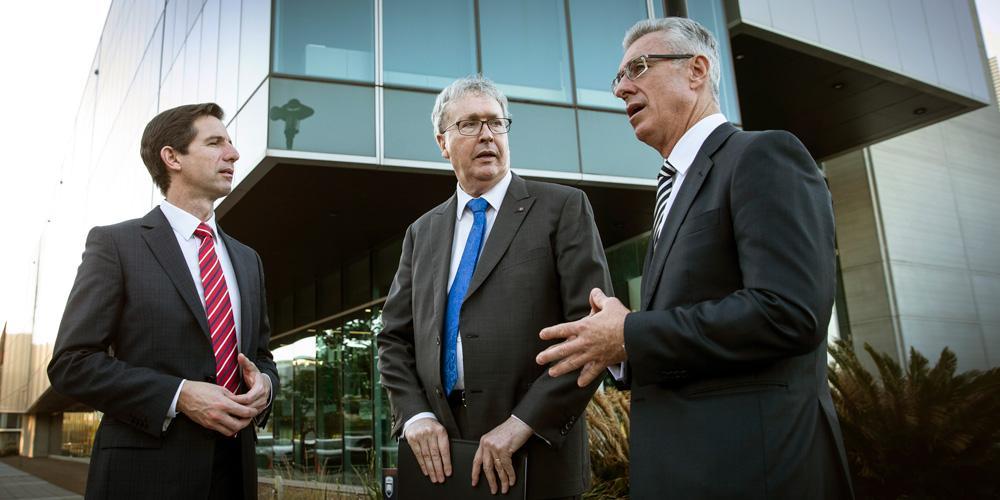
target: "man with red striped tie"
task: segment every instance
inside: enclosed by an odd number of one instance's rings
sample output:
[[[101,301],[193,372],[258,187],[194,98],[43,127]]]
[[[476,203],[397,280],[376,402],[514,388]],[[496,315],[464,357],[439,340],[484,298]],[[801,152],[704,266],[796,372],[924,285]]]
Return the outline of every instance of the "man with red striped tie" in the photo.
[[[255,251],[225,234],[216,223],[213,202],[231,192],[234,166],[239,157],[222,121],[223,111],[214,103],[181,106],[160,113],[148,123],[141,140],[141,157],[166,200],[142,218],[90,230],[81,264],[63,316],[48,373],[54,389],[104,413],[94,442],[86,498],[186,498],[257,498],[257,479],[254,458],[255,425],[263,426],[279,380],[269,347],[269,333],[262,264]]]

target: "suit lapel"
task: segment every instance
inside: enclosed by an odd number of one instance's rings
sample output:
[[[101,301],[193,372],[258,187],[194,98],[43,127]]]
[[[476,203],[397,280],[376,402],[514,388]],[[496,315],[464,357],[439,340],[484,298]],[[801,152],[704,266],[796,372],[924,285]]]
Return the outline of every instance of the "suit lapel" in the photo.
[[[687,172],[676,198],[671,206],[650,262],[646,269],[650,273],[644,274],[644,278],[648,276],[649,285],[642,288],[646,291],[643,297],[642,309],[646,310],[658,286],[662,271],[679,229],[685,218],[704,181],[713,165],[711,157],[729,136],[738,130],[729,123],[725,123],[714,130],[704,142]]]
[[[534,203],[534,199],[528,193],[525,181],[516,175],[512,174],[512,178],[503,202],[494,222],[477,263],[472,279],[465,298],[470,297],[486,279],[498,263],[506,251]]]
[[[255,265],[251,264],[253,257],[247,254],[236,244],[235,240],[223,232],[221,228],[217,226],[220,237],[224,240],[225,247],[235,275],[239,292],[241,324],[240,334],[241,346],[240,352],[250,355],[256,348],[253,343],[256,336],[253,327],[253,320],[252,316],[255,304],[251,303],[254,295],[251,291],[257,292],[253,278],[257,275],[254,271]]]
[[[142,235],[154,256],[165,272],[200,325],[204,334],[209,337],[209,332],[206,313],[199,297],[189,269],[185,262],[172,228],[160,209],[156,207],[145,216],[140,223],[145,230]]]
[[[436,333],[442,332],[446,306],[447,289],[455,227],[457,196],[453,194],[447,203],[441,205],[430,221],[429,236],[433,240],[431,261],[432,287],[434,298],[433,302],[434,306],[432,327]]]

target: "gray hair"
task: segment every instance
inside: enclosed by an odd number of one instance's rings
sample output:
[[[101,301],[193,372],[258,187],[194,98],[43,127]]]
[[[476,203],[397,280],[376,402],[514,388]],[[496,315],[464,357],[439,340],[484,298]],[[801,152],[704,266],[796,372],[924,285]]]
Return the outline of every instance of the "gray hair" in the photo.
[[[649,19],[639,21],[628,30],[623,41],[623,47],[626,51],[636,40],[648,34],[656,32],[662,33],[664,41],[669,49],[677,53],[688,53],[698,55],[702,55],[708,59],[712,95],[718,105],[719,101],[719,87],[721,76],[720,58],[718,44],[713,34],[701,24],[688,18],[678,17],[665,17],[667,18]]]
[[[475,74],[458,79],[440,92],[437,97],[431,115],[431,120],[434,127],[435,133],[442,133],[441,124],[447,105],[453,101],[469,95],[478,95],[490,97],[496,99],[500,105],[504,117],[510,117],[507,98],[496,86],[491,80],[480,74]]]

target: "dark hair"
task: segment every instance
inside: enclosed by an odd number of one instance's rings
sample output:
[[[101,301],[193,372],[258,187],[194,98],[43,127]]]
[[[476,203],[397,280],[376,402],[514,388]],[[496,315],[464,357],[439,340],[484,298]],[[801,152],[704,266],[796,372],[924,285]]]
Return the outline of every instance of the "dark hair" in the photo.
[[[160,155],[160,150],[168,145],[180,154],[187,154],[189,146],[195,138],[198,132],[193,123],[202,116],[211,116],[223,120],[224,112],[220,106],[214,103],[203,103],[178,106],[162,112],[153,118],[146,126],[141,139],[140,152],[141,157],[151,176],[153,181],[165,196],[170,184],[170,178],[166,167]]]

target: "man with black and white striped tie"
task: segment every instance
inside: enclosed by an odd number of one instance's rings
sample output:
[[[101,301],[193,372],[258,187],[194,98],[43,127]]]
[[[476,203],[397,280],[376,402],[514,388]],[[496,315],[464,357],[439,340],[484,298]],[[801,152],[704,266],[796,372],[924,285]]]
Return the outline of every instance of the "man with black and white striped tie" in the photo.
[[[612,90],[623,102],[637,137],[663,155],[638,311],[630,312],[618,300],[593,289],[591,293],[592,316],[542,330],[542,339],[567,339],[537,356],[540,364],[554,363],[548,372],[555,377],[583,367],[577,383],[584,386],[607,367],[631,390],[631,498],[850,498],[852,494],[841,435],[826,378],[826,336],[835,294],[834,226],[830,194],[813,158],[794,136],[784,131],[744,132],[731,125],[718,110],[719,56],[714,36],[697,22],[680,17],[637,22],[624,38],[625,53]]]

